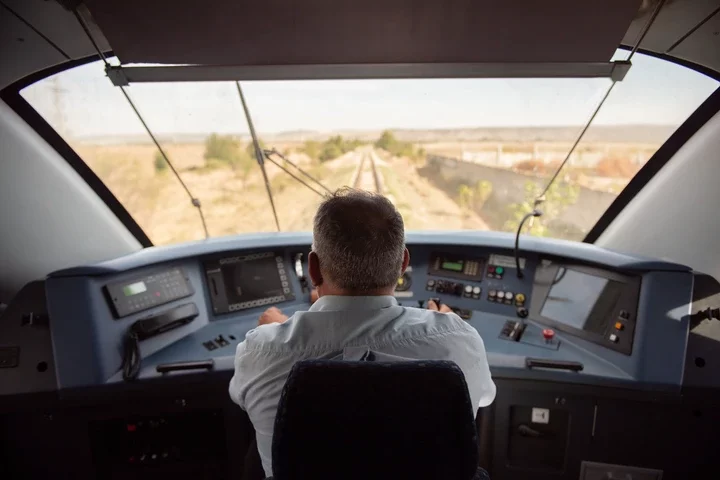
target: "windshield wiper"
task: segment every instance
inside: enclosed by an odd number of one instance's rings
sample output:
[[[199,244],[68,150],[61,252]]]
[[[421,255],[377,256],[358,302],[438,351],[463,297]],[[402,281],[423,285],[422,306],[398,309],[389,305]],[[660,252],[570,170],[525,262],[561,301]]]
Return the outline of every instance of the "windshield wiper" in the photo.
[[[123,86],[119,84],[119,87],[134,112],[161,155],[189,197],[193,206],[198,210],[204,233],[205,239],[209,239],[209,233],[201,205],[200,199],[194,196],[179,174],[177,170],[146,123],[139,111]],[[73,9],[73,13],[101,59],[104,63],[106,72],[110,71],[112,67],[94,39],[82,16],[77,9]]]
[[[558,177],[563,168],[567,164],[575,150],[607,99],[617,82],[622,81],[627,72],[627,70],[622,70],[622,74],[618,77],[613,77],[612,82],[602,99],[581,131],[565,158],[560,164],[540,194],[535,199],[533,203],[533,209],[537,209],[546,199],[546,195]],[[657,17],[666,0],[660,0],[657,4],[652,14],[640,32],[634,46],[630,52],[629,56],[622,63],[627,64],[628,70],[631,65],[631,60],[651,26]]]
[[[297,176],[283,165],[271,158],[274,154],[282,160],[296,169],[296,170],[330,194],[333,193],[320,182],[284,156],[274,148],[270,150],[264,150],[262,149],[253,124],[248,105],[246,101],[239,81],[235,81],[236,86],[246,118],[251,136],[255,152],[255,157],[261,169],[278,231],[281,231],[277,213],[271,188],[265,167],[265,160],[269,161],[303,185],[322,197],[326,195],[319,191]]]
[[[266,188],[273,213],[276,225],[278,231],[281,231],[278,217],[274,202],[271,188],[264,163],[264,155],[259,143],[245,98],[239,81],[235,81],[236,85],[246,118],[254,147],[256,160],[260,166]]]

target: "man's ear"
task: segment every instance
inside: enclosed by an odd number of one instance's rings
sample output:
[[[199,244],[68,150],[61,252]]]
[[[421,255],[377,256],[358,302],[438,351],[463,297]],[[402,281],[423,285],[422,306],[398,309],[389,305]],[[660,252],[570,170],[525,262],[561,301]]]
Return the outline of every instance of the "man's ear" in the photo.
[[[404,274],[409,265],[410,259],[409,252],[407,248],[404,249],[404,250],[402,266],[401,271],[401,275]]]
[[[311,251],[308,257],[308,271],[311,282],[313,286],[318,287],[323,284],[323,278],[320,269],[319,259],[316,253]]]

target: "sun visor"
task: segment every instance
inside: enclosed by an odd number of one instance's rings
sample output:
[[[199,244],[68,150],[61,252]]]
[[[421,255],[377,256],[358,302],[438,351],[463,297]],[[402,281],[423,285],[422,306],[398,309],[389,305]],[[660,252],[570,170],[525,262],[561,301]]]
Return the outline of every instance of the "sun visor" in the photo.
[[[122,64],[134,63],[249,66],[464,63],[608,63],[638,11],[640,0],[404,0],[269,0],[257,1],[235,0],[87,0],[85,4]]]

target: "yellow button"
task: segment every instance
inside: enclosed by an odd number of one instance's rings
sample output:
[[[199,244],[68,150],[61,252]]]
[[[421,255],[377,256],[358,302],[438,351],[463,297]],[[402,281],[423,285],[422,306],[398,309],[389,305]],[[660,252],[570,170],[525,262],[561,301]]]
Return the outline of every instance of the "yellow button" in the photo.
[[[397,283],[398,285],[402,285],[404,284],[404,280],[402,277],[398,279]]]
[[[618,330],[623,330],[624,326],[621,322],[616,322],[615,327]]]
[[[520,304],[524,303],[524,302],[526,298],[524,294],[520,293],[519,293],[515,295],[515,299],[516,303],[520,303]]]

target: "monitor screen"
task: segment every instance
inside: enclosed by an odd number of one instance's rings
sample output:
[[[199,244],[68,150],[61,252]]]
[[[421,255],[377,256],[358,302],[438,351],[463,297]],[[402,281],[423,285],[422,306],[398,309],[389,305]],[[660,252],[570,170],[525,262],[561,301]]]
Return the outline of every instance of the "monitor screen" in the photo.
[[[591,331],[602,334],[611,318],[610,314],[620,295],[621,283],[602,277],[566,268],[559,268],[541,311],[541,315],[546,318],[580,330]]]
[[[283,257],[272,252],[262,252],[229,257],[205,263],[213,309],[215,313],[222,313],[273,304],[294,298],[284,262]]]

